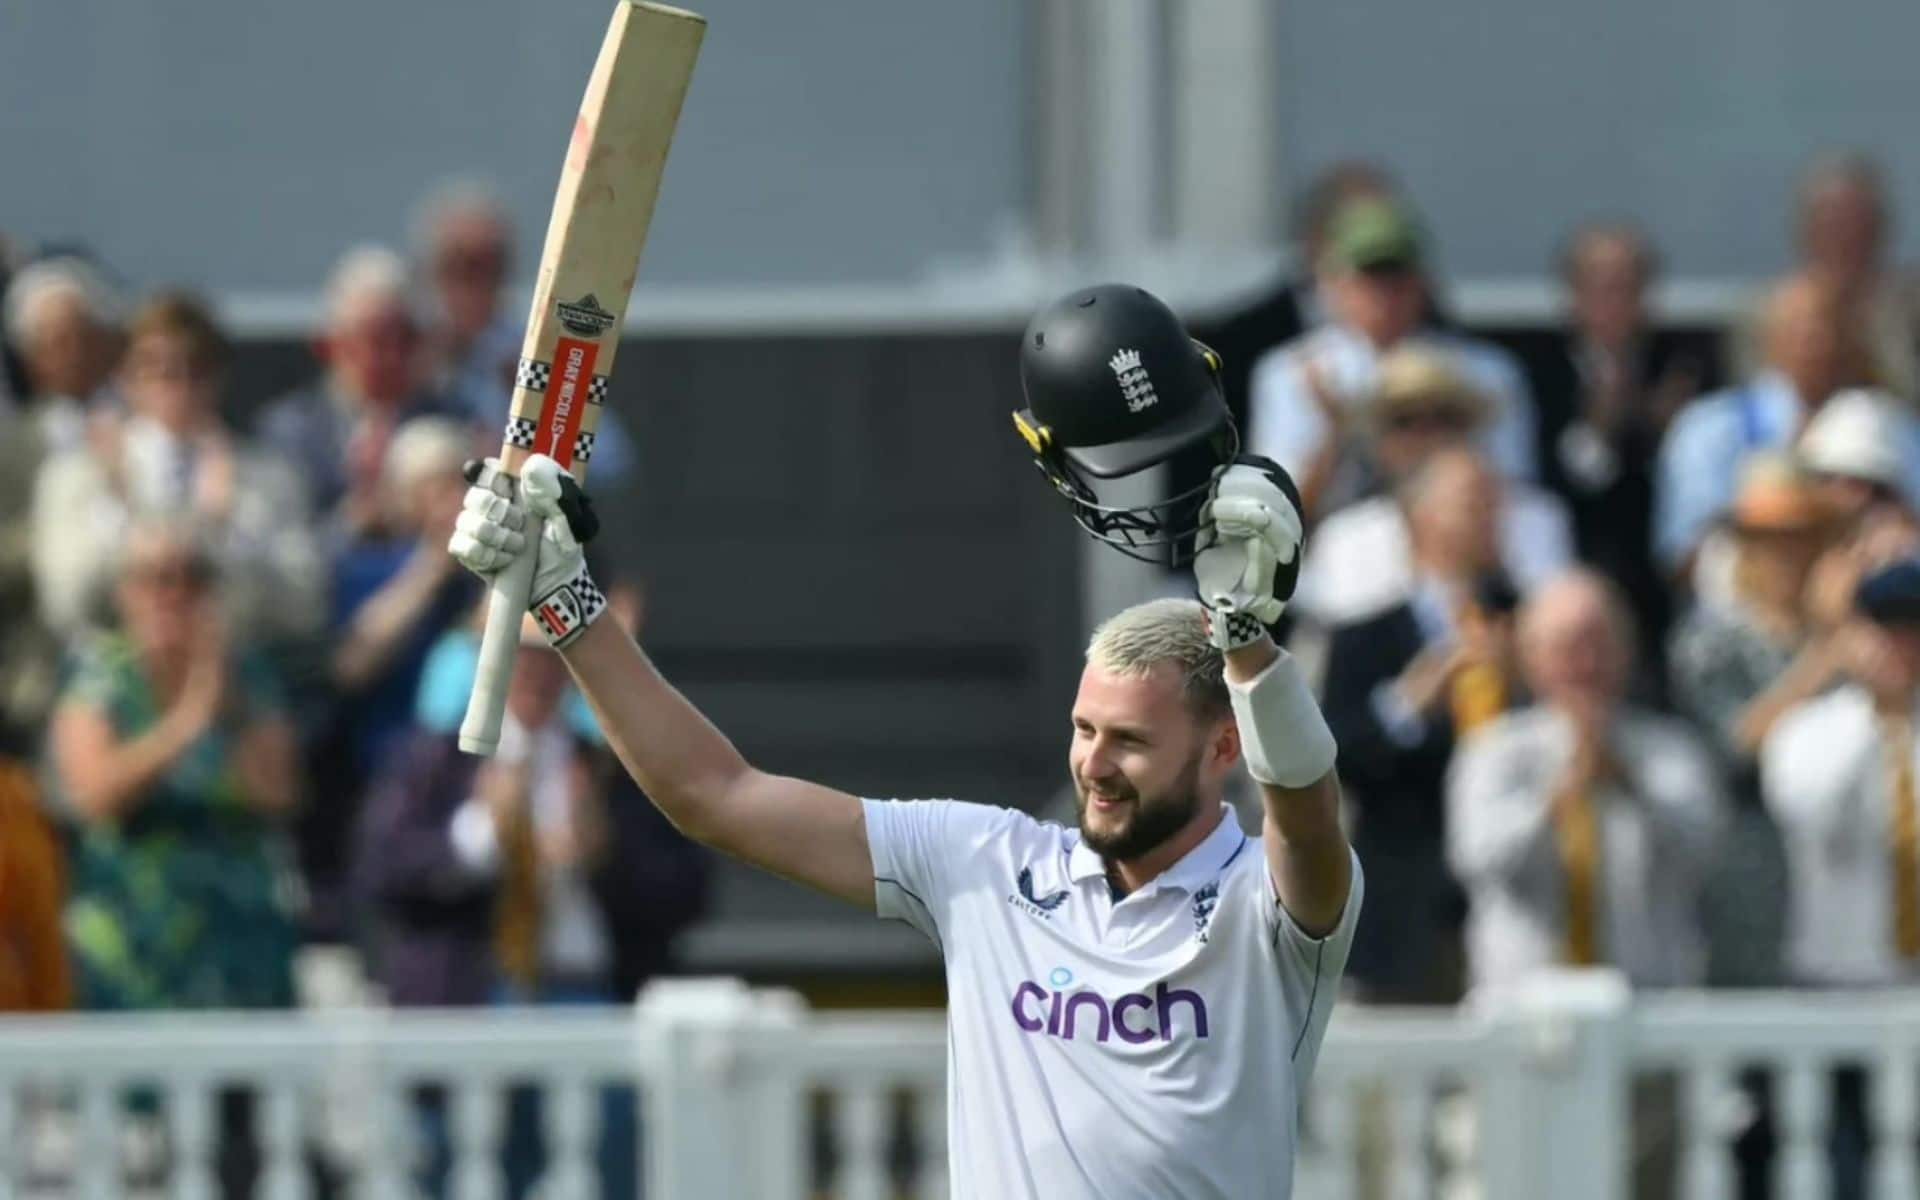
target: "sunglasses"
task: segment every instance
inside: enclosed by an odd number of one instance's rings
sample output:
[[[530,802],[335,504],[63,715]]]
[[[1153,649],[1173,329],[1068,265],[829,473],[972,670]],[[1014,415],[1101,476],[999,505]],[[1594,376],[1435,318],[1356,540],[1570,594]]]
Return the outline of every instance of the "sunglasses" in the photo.
[[[212,570],[207,564],[196,561],[174,561],[141,564],[131,567],[126,575],[130,581],[147,587],[183,590],[200,590],[211,580]]]

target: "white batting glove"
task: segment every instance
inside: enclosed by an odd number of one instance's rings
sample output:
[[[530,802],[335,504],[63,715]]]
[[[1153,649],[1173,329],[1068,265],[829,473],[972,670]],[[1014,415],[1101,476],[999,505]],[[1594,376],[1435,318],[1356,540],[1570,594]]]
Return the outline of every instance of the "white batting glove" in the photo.
[[[1263,459],[1245,456],[1217,473],[1209,498],[1202,510],[1201,549],[1193,565],[1199,597],[1209,610],[1212,643],[1224,650],[1235,649],[1267,637],[1267,626],[1278,620],[1294,590],[1305,525],[1299,503],[1281,481],[1291,482],[1280,467]]]
[[[516,498],[515,481],[499,471],[496,459],[469,464],[469,486],[448,549],[460,563],[488,581],[524,553],[537,553],[529,607],[552,645],[567,645],[606,610],[606,598],[590,576],[576,524],[590,537],[598,526],[570,474],[547,455],[534,455],[522,466]],[[544,523],[538,545],[530,548],[526,534],[530,516]]]

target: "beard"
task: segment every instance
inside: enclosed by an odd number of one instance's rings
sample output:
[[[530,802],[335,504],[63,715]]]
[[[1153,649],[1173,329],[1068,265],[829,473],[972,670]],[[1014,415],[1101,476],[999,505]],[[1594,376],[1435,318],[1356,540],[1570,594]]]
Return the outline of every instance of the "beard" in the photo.
[[[1132,861],[1147,855],[1177,833],[1193,819],[1200,806],[1199,785],[1202,753],[1193,755],[1166,790],[1144,797],[1123,777],[1099,783],[1101,794],[1116,796],[1125,803],[1114,816],[1117,823],[1096,829],[1089,824],[1090,804],[1087,784],[1076,775],[1074,779],[1078,825],[1084,843],[1107,861]]]

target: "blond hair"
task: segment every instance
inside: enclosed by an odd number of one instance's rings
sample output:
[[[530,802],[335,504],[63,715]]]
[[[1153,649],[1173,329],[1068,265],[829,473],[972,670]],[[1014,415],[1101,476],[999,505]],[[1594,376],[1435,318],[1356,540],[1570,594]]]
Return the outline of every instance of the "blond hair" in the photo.
[[[1112,674],[1133,677],[1146,676],[1162,663],[1172,663],[1180,676],[1183,697],[1196,714],[1206,719],[1223,716],[1230,711],[1230,700],[1224,680],[1224,661],[1221,651],[1210,643],[1205,629],[1202,604],[1195,600],[1165,598],[1134,605],[1110,617],[1095,630],[1086,651],[1087,661]]]

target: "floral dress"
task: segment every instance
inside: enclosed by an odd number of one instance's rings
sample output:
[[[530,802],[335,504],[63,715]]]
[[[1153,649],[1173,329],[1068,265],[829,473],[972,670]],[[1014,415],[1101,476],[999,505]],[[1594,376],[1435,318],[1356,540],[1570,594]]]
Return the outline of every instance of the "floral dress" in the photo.
[[[293,998],[291,965],[296,943],[294,878],[279,826],[250,809],[230,766],[238,723],[224,723],[209,730],[118,820],[86,823],[77,833],[64,926],[75,963],[78,1004],[93,1009],[252,1008],[289,1005]],[[64,697],[105,713],[118,739],[136,738],[159,722],[160,708],[130,644],[116,636],[87,647]],[[249,714],[278,715],[284,707],[270,674],[255,662],[237,666],[235,686]]]

